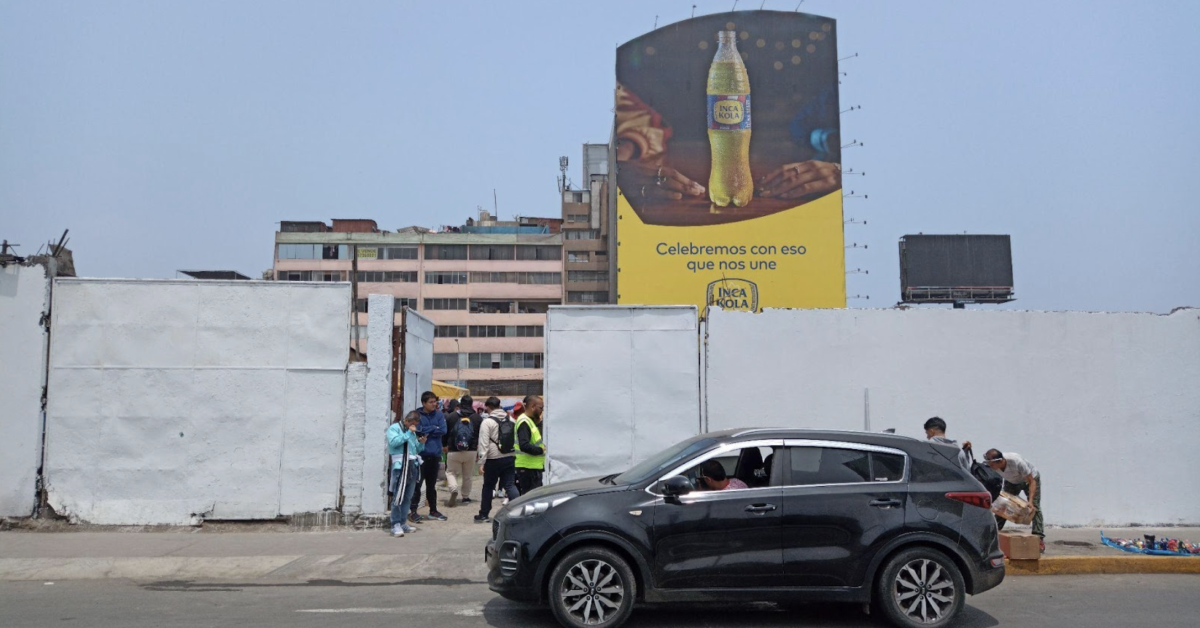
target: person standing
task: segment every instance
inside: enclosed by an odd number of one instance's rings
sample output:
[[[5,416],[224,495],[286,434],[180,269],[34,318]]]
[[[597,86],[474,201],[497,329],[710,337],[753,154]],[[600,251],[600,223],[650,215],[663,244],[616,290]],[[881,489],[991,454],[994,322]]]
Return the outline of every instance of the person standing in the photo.
[[[446,475],[450,496],[446,505],[454,508],[461,499],[462,503],[471,503],[469,498],[475,473],[478,441],[478,430],[482,417],[473,410],[473,399],[468,395],[462,397],[457,410],[449,415],[447,421],[447,460]]]
[[[391,532],[394,537],[402,537],[417,530],[405,521],[414,494],[420,480],[420,453],[424,447],[424,441],[415,434],[420,417],[414,410],[401,420],[393,421],[386,433],[389,454],[392,462],[392,467],[389,485],[393,496],[391,507]]]
[[[968,444],[960,446],[957,441],[947,438],[945,434],[947,427],[946,422],[939,417],[934,416],[927,420],[923,426],[928,440],[958,447],[957,462],[968,474],[971,470],[971,459],[967,452]]]
[[[524,495],[542,485],[546,450],[541,432],[544,403],[541,397],[532,395],[526,397],[524,401],[525,412],[517,419],[516,430],[518,449],[515,459],[516,482],[520,495]]]
[[[443,414],[438,408],[438,398],[432,391],[426,391],[421,395],[422,408],[419,412],[420,418],[417,434],[426,438],[421,455],[422,464],[421,473],[425,488],[425,496],[429,510],[428,519],[443,521],[448,520],[437,508],[437,493],[436,486],[443,453],[442,437],[446,432],[446,422]]]
[[[515,440],[515,425],[501,405],[499,398],[492,396],[485,401],[485,413],[478,432],[477,459],[484,483],[481,495],[481,507],[478,515],[474,516],[474,522],[479,523],[490,521],[490,511],[494,497],[493,492],[498,484],[508,499],[514,499],[519,496],[514,484]]]
[[[985,463],[1001,475],[1004,480],[1004,491],[1017,497],[1023,491],[1028,501],[1034,509],[1032,524],[1032,534],[1039,537],[1041,552],[1045,551],[1044,519],[1040,506],[1040,501],[1042,484],[1040,474],[1032,463],[1025,460],[1018,454],[1012,452],[1005,454],[994,448],[987,451],[984,457]],[[1003,518],[997,517],[997,527],[1001,530],[1006,522]]]

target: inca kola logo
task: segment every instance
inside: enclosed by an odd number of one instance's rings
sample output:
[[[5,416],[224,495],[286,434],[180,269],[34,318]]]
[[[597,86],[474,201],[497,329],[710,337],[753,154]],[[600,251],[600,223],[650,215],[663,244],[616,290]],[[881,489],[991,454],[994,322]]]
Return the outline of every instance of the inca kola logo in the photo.
[[[707,288],[707,297],[706,302],[709,306],[721,308],[727,310],[739,310],[755,312],[758,310],[758,291],[756,283],[742,279],[722,279],[710,283]]]

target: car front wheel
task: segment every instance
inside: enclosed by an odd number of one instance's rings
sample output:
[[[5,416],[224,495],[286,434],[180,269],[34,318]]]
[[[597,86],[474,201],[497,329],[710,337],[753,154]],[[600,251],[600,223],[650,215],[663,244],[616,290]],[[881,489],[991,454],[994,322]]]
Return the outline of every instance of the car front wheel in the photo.
[[[964,603],[965,587],[964,579],[956,565],[950,558],[939,552],[928,548],[914,548],[900,552],[888,562],[877,583],[876,602],[891,623],[904,628],[945,626],[960,612]]]
[[[560,623],[568,628],[598,627],[603,628],[616,628],[626,621],[632,610],[636,593],[636,585],[631,568],[620,555],[600,547],[583,547],[572,550],[558,562],[551,575],[547,593],[551,609]]]

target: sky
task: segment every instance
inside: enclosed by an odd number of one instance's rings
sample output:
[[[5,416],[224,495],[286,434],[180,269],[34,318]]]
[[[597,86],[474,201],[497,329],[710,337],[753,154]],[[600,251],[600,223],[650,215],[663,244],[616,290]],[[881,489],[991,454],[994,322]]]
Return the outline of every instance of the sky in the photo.
[[[581,144],[608,141],[612,122],[615,47],[654,28],[696,15],[730,11],[733,1],[455,2],[200,1],[0,1],[0,234],[27,255],[68,228],[79,274],[102,277],[174,277],[178,269],[235,269],[255,277],[272,266],[273,236],[280,220],[376,219],[382,229],[459,224],[497,199],[500,217],[561,215],[555,184],[559,155],[569,156],[574,180],[580,181]],[[911,233],[1012,234],[1016,300],[1007,309],[1169,312],[1175,306],[1200,306],[1200,36],[1200,2],[1078,0],[983,2],[918,0],[805,0],[803,11],[836,19],[843,63],[842,108],[863,107],[842,116],[842,141],[864,144],[844,151],[843,166],[867,175],[845,177],[844,188],[866,197],[845,200],[846,232],[847,260],[847,288],[851,307],[890,307],[899,299],[898,238]],[[766,9],[794,11],[797,2],[767,2]]]

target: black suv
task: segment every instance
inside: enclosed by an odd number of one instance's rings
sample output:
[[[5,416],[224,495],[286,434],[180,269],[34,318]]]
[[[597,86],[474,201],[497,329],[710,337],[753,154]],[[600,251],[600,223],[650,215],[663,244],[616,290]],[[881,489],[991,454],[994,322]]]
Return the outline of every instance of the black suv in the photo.
[[[544,486],[512,502],[497,514],[485,553],[491,589],[509,599],[548,604],[564,627],[618,627],[629,617],[635,602],[748,601],[794,602],[819,601],[871,603],[898,626],[942,626],[960,613],[966,594],[978,594],[999,585],[1005,574],[988,492],[957,463],[955,447],[888,434],[784,429],[741,429],[705,434],[684,441],[620,474]],[[726,484],[725,490],[699,490]]]

